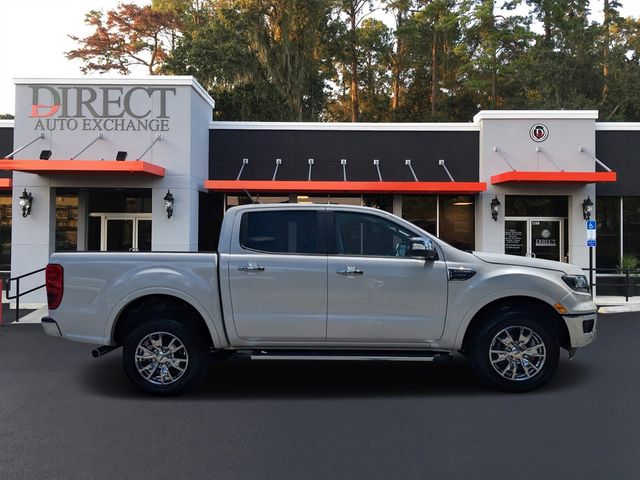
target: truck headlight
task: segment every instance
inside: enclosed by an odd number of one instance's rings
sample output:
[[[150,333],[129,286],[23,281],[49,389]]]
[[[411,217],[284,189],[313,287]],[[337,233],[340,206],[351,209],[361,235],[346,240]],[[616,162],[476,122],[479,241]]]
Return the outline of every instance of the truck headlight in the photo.
[[[561,278],[572,290],[579,292],[588,293],[590,292],[589,285],[588,281],[586,276],[582,275],[566,275]]]

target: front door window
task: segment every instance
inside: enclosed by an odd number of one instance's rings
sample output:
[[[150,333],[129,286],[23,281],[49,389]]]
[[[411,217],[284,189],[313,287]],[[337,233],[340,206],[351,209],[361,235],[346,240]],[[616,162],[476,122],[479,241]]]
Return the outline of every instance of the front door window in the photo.
[[[561,261],[561,228],[559,220],[531,220],[531,251],[536,258]]]
[[[151,251],[151,239],[152,225],[151,214],[139,213],[140,214],[118,213],[93,213],[89,216],[99,218],[100,222],[100,251]]]
[[[567,219],[559,218],[506,218],[505,223],[505,253],[513,255],[526,256],[557,261],[567,261]]]

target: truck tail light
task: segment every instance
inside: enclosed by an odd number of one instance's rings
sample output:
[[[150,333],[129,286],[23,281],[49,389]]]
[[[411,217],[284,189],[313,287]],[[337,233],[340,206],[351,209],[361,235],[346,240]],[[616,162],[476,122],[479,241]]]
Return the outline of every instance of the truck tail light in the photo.
[[[57,309],[62,300],[64,288],[63,273],[63,267],[59,264],[48,264],[45,271],[46,289],[49,309]]]

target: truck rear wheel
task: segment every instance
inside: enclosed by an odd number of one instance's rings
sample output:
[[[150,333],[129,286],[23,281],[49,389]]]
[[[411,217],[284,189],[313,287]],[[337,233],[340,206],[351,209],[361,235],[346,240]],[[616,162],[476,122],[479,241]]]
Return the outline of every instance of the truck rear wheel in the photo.
[[[540,388],[550,380],[557,369],[559,358],[559,342],[553,331],[544,320],[536,317],[536,312],[522,309],[503,309],[476,336],[470,354],[470,358],[474,372],[481,382],[487,386],[508,392],[526,392]]]
[[[133,330],[125,339],[123,349],[123,365],[126,373],[133,384],[146,393],[162,396],[177,395],[183,393],[200,381],[206,372],[209,361],[207,344],[200,337],[181,323],[175,320],[167,318],[159,318],[142,324]]]

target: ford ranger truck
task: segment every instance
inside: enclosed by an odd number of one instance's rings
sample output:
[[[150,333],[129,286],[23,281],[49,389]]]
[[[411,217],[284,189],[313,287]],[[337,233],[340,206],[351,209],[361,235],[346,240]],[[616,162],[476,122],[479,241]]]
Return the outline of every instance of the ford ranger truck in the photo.
[[[580,268],[570,264],[517,256],[460,251],[396,215],[370,208],[332,205],[281,204],[236,206],[225,213],[217,253],[121,252],[69,252],[52,254],[45,273],[49,312],[41,321],[47,334],[99,345],[92,353],[97,357],[121,346],[124,369],[131,382],[148,394],[169,395],[182,393],[202,379],[211,360],[219,361],[237,352],[257,360],[442,361],[457,353],[467,356],[476,375],[484,385],[509,392],[531,391],[547,384],[558,367],[560,348],[567,350],[570,356],[595,339],[597,317],[588,282]]]

